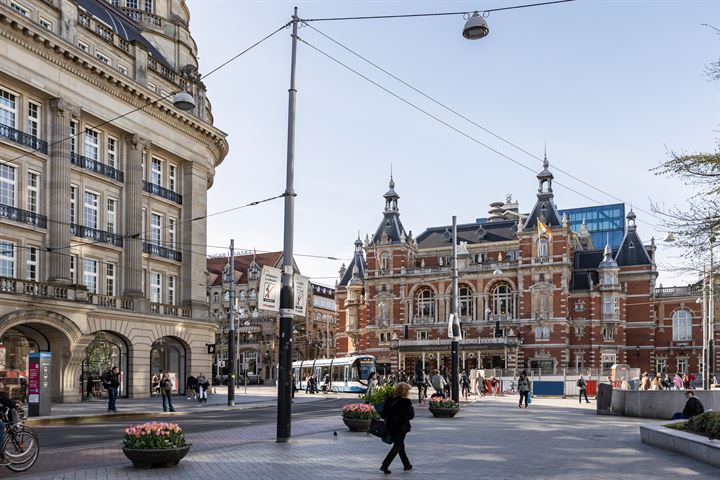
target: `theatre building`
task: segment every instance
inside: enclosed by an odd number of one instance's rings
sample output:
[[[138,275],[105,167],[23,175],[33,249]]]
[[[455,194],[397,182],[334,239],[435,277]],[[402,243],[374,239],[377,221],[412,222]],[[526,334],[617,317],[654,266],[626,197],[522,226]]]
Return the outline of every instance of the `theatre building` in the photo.
[[[190,14],[184,0],[0,0],[0,379],[16,399],[27,400],[28,353],[51,352],[49,386],[53,401],[72,402],[105,394],[98,379],[111,366],[121,367],[121,397],[148,397],[151,392],[151,376],[162,369],[171,372],[181,392],[187,374],[210,373],[211,361],[206,344],[214,343],[216,326],[208,318],[205,263],[207,191],[212,185],[215,170],[229,151],[224,133],[215,127],[203,84],[197,81],[197,47],[189,32]],[[173,108],[172,93],[186,88],[193,94],[197,106],[186,112]]]
[[[633,210],[617,220],[622,204],[572,209],[560,214],[555,204],[550,167],[546,158],[538,175],[537,200],[529,213],[521,213],[518,204],[509,197],[503,202],[491,202],[488,216],[471,223],[458,225],[459,312],[463,339],[460,345],[460,363],[462,369],[530,369],[547,374],[586,372],[605,374],[615,362],[654,372],[699,372],[702,347],[702,285],[664,288],[656,286],[655,241],[643,243]],[[374,235],[356,239],[353,258],[347,267],[341,269],[336,295],[339,316],[337,342],[338,354],[373,354],[382,370],[412,372],[419,363],[428,368],[450,368],[450,343],[447,325],[451,299],[452,226],[430,227],[416,237],[400,222],[399,197],[391,178],[381,222]]]

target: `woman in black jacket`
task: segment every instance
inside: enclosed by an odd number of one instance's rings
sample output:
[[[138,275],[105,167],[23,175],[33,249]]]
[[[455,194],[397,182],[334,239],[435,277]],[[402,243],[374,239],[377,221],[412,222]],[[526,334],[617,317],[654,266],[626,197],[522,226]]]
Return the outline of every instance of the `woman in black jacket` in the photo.
[[[393,439],[393,445],[390,451],[385,458],[380,468],[386,474],[392,473],[388,468],[398,453],[403,464],[405,470],[410,470],[412,466],[406,454],[405,447],[405,438],[407,434],[411,429],[410,420],[414,419],[414,411],[411,400],[408,398],[410,387],[407,383],[401,382],[396,387],[392,397],[387,399],[381,412],[381,417],[385,419],[386,423],[386,434]]]

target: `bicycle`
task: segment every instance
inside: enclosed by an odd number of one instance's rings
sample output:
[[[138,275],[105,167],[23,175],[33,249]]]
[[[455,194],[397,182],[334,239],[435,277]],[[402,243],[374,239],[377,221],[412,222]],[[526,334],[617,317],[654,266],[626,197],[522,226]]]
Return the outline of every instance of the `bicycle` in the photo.
[[[2,450],[6,458],[9,462],[7,468],[15,472],[22,472],[26,471],[32,467],[39,456],[40,449],[37,434],[30,428],[24,425],[26,418],[22,410],[4,408],[0,413],[0,417],[4,424],[4,438],[2,444]]]
[[[470,391],[469,385],[465,384],[463,384],[462,387],[462,395],[465,399],[466,403],[469,401],[469,397]]]

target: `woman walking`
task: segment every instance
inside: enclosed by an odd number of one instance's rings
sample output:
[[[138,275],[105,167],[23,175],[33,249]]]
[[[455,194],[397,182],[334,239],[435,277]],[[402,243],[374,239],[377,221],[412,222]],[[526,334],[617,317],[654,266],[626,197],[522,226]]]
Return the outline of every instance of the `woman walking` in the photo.
[[[406,454],[405,447],[405,438],[407,434],[411,429],[410,420],[414,419],[414,411],[411,400],[408,398],[410,387],[407,383],[401,382],[395,388],[393,395],[387,399],[381,413],[381,417],[385,419],[386,425],[386,433],[393,441],[392,447],[382,463],[380,470],[386,474],[390,474],[389,466],[392,462],[398,453],[403,464],[404,470],[409,470],[413,467]]]
[[[367,392],[366,394],[368,397],[372,395],[375,391],[377,386],[376,373],[375,371],[372,371],[369,375],[367,383]]]
[[[519,408],[523,408],[522,407],[524,399],[525,408],[529,407],[528,406],[528,397],[531,390],[531,384],[529,379],[525,370],[523,370],[520,375],[518,379],[518,389],[520,396],[519,404]]]

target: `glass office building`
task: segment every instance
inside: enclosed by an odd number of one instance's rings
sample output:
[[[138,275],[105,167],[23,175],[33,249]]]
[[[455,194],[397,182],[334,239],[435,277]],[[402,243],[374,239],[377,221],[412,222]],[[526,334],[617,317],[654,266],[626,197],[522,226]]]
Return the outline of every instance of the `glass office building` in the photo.
[[[584,219],[591,234],[594,248],[603,248],[607,241],[612,248],[618,248],[622,242],[624,236],[625,218],[625,204],[615,204],[575,208],[559,210],[560,215],[567,214],[572,230],[578,232]]]

